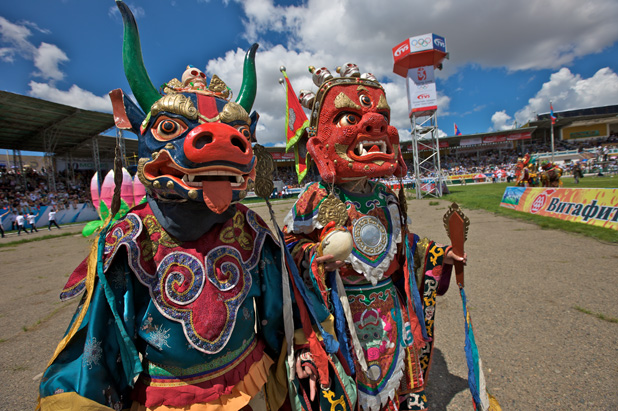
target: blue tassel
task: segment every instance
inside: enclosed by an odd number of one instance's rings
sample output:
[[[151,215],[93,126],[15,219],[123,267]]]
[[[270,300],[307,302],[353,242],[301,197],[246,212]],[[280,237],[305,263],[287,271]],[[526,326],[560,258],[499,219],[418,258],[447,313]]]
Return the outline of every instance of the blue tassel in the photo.
[[[467,309],[467,299],[463,288],[460,288],[460,292],[462,300],[465,326],[465,350],[468,369],[468,378],[469,388],[477,409],[480,404],[480,398],[478,385],[477,383],[479,378],[478,365],[478,349],[476,345],[473,332],[472,327],[468,320]]]
[[[340,345],[342,355],[353,375],[355,374],[355,370],[351,352],[350,351],[350,346],[348,337],[346,331],[347,327],[344,310],[338,295],[335,278],[336,272],[332,270],[329,274],[329,284],[331,288],[331,297],[335,313],[335,327],[337,339],[341,342]]]
[[[410,246],[408,237],[409,236],[405,235],[406,258],[408,266],[410,282],[410,287],[414,305],[416,315],[420,324],[423,337],[426,341],[429,340],[427,333],[424,317],[424,312],[417,285],[414,267],[413,253]]]

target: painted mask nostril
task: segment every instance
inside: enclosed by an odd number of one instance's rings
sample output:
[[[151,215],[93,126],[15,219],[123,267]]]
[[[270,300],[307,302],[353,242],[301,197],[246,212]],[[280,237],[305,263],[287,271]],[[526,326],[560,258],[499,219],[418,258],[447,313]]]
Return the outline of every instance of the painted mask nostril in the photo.
[[[243,141],[243,139],[239,137],[233,136],[231,139],[231,144],[236,147],[238,147],[244,153],[247,147],[245,141]]]
[[[211,133],[205,133],[196,138],[193,142],[193,146],[197,149],[201,149],[208,144],[209,144],[213,141],[213,137]]]

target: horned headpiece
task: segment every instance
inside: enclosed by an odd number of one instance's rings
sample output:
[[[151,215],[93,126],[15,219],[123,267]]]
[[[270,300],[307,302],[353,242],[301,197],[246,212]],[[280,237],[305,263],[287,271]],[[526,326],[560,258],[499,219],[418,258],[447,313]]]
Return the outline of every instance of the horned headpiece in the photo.
[[[375,77],[369,73],[361,74],[357,65],[349,63],[335,69],[340,76],[336,77],[325,67],[317,69],[310,65],[309,70],[318,89],[316,93],[305,90],[300,91],[299,100],[302,106],[311,110],[309,125],[306,129],[306,149],[317,166],[323,181],[339,183],[365,177],[404,176],[407,169],[400,152],[398,130],[390,124],[390,110],[383,88]]]
[[[243,69],[243,80],[239,95],[235,101],[231,101],[231,92],[222,80],[213,75],[209,84],[204,73],[192,66],[188,66],[179,80],[173,79],[164,84],[159,90],[155,88],[144,67],[138,30],[134,17],[128,7],[122,1],[116,0],[124,22],[123,61],[127,80],[138,103],[139,108],[118,89],[110,93],[117,127],[135,132],[139,139],[139,159],[138,174],[150,197],[160,202],[173,203],[185,202],[203,204],[216,213],[221,214],[232,204],[242,199],[255,178],[255,157],[251,146],[258,117],[255,111],[249,116],[256,94],[255,55],[258,45],[254,44],[246,54]]]

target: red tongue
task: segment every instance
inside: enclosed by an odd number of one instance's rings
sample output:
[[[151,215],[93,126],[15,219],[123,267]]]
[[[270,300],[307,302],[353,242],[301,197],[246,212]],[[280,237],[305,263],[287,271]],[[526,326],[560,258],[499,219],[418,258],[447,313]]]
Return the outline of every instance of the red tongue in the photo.
[[[221,214],[229,207],[233,197],[230,181],[203,181],[202,183],[203,197],[206,204],[214,213]]]
[[[367,152],[379,152],[381,151],[379,147],[377,145],[373,145],[369,151]]]

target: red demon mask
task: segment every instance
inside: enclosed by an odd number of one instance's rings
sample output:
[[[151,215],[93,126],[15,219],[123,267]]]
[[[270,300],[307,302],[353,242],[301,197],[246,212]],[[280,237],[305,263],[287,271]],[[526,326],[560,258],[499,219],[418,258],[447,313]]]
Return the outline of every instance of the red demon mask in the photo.
[[[398,131],[395,127],[390,125],[390,109],[383,89],[374,77],[363,78],[356,73],[349,77],[320,76],[326,79],[320,86],[314,101],[307,144],[307,150],[316,164],[323,180],[330,183],[340,183],[364,177],[372,178],[393,176],[400,177],[406,174],[407,170],[400,151]],[[319,69],[321,73],[326,69]]]

